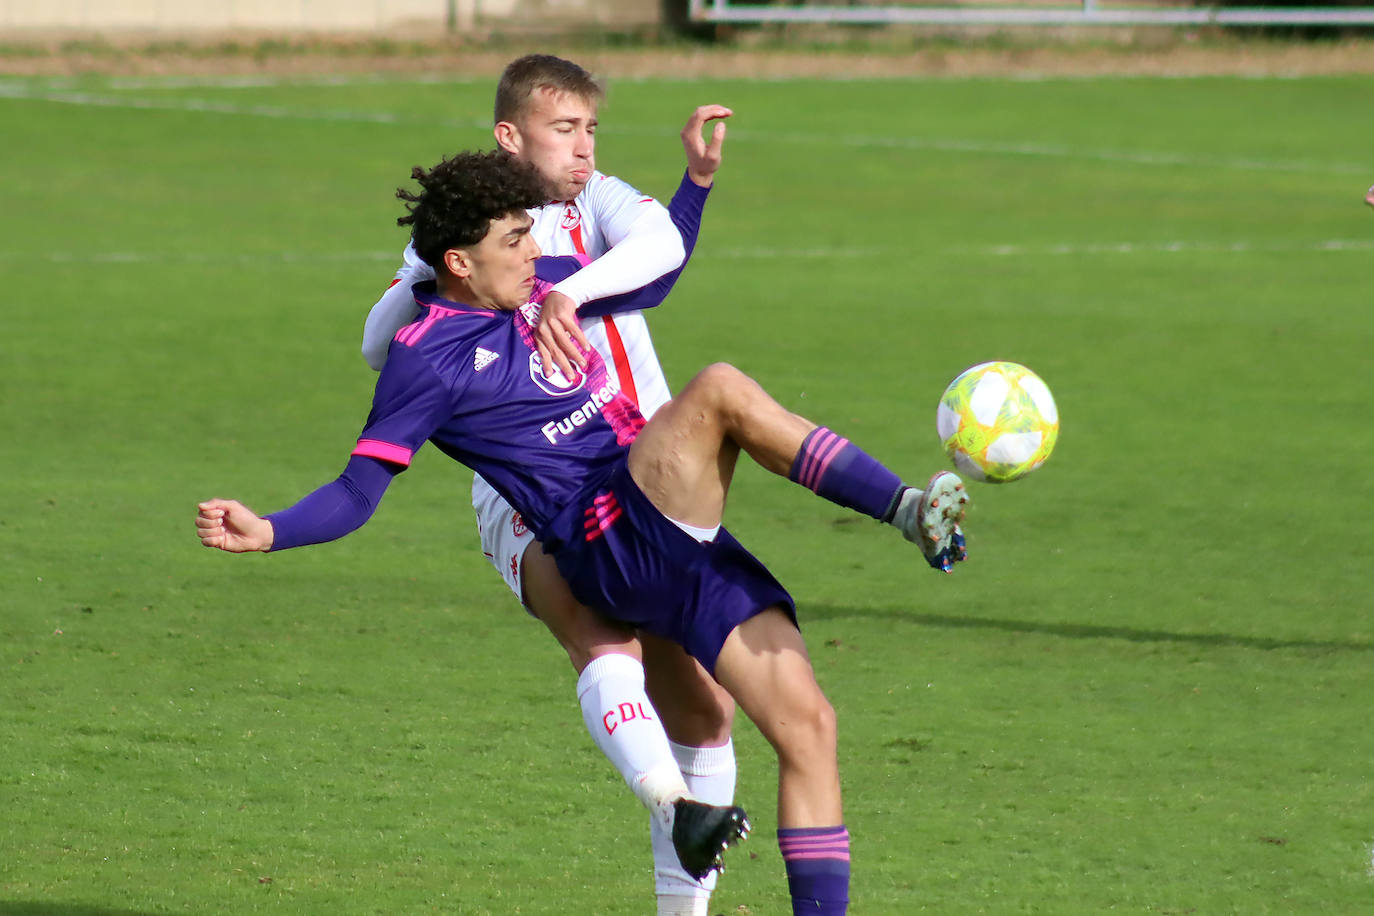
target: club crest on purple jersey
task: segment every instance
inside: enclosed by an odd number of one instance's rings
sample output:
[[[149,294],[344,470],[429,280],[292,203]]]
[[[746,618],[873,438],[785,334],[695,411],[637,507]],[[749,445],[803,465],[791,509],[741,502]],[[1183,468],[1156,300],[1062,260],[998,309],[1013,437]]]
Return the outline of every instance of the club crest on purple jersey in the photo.
[[[570,381],[556,366],[552,367],[552,376],[545,377],[542,361],[538,352],[531,352],[529,358],[529,370],[531,379],[546,393],[555,397],[561,397],[570,395],[580,390],[584,386],[586,379],[585,373],[575,370],[575,376]]]

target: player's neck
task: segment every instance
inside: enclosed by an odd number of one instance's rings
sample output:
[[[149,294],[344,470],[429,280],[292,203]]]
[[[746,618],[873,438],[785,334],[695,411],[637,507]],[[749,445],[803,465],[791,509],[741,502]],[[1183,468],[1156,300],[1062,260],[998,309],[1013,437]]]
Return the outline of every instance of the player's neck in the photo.
[[[436,289],[440,296],[450,301],[463,304],[470,307],[494,310],[502,310],[501,304],[490,301],[477,293],[462,279],[449,274],[436,277]]]

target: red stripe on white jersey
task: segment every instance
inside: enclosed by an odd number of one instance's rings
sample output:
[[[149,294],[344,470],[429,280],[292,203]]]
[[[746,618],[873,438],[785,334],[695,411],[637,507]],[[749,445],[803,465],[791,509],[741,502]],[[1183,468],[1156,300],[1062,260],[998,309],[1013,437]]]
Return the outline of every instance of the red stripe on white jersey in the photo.
[[[627,397],[638,407],[639,399],[628,355],[620,334],[611,315],[606,315],[602,319],[617,376],[620,382],[622,393]]]
[[[608,346],[611,352],[612,360],[623,393],[638,407],[639,400],[628,354],[620,334],[611,316],[607,315],[602,320],[607,336]],[[581,222],[568,230],[576,252],[580,255],[586,256],[585,244],[583,240]]]

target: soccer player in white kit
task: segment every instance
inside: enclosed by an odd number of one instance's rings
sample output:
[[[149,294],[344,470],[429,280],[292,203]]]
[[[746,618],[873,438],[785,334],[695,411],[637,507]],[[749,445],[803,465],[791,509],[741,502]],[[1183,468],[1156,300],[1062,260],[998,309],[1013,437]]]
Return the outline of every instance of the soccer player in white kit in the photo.
[[[550,184],[552,202],[529,213],[534,220],[531,234],[546,255],[585,255],[594,261],[554,287],[544,301],[537,342],[542,363],[573,375],[571,341],[596,348],[622,389],[648,418],[671,397],[642,313],[635,310],[579,322],[575,309],[584,302],[638,289],[681,267],[686,255],[680,233],[661,204],[622,181],[595,170],[594,145],[601,86],[580,66],[555,57],[534,54],[511,62],[497,87],[494,134],[500,147],[533,164]],[[521,602],[546,625],[564,647],[579,675],[577,690],[585,724],[593,738],[650,810],[678,790],[711,805],[729,805],[734,795],[736,765],[730,738],[735,704],[695,660],[671,642],[623,628],[577,604],[551,558],[540,549],[520,517],[479,474],[471,489],[483,551]],[[409,245],[394,283],[369,312],[362,351],[371,366],[380,371],[393,336],[419,314],[411,286],[435,275]],[[668,825],[650,817],[659,916],[701,916],[706,912],[716,873],[695,879],[679,864]],[[710,144],[702,142],[702,125],[732,114],[722,106],[703,106],[695,111],[681,134],[688,159],[688,178],[708,188],[719,165],[725,125],[717,123]],[[626,719],[617,713],[621,708],[644,710],[649,714]]]

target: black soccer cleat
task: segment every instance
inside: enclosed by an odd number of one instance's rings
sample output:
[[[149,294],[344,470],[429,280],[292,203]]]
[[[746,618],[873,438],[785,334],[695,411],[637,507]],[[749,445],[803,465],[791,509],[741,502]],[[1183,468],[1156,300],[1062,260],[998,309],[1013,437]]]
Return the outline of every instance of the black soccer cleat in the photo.
[[[727,848],[746,838],[750,829],[750,823],[744,810],[737,806],[716,806],[686,798],[676,800],[672,837],[674,848],[684,870],[696,880],[701,881],[714,870],[724,871],[722,855]]]

